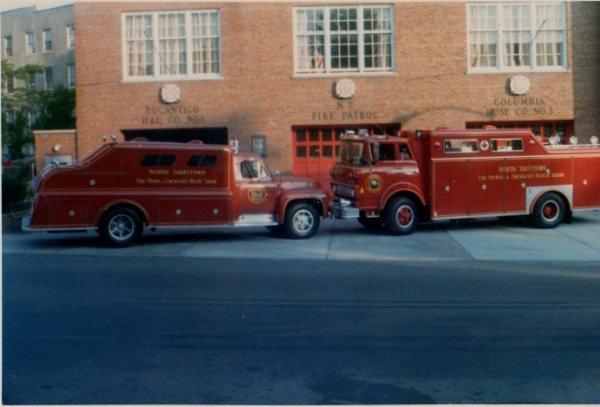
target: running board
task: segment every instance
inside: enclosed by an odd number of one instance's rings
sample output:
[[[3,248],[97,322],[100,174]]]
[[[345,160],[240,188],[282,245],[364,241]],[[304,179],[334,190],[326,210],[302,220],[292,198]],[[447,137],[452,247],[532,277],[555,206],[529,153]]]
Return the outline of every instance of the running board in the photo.
[[[243,214],[245,215],[240,215],[239,219],[234,223],[234,227],[240,227],[263,226],[275,226],[279,224],[275,219],[275,217],[271,214]]]

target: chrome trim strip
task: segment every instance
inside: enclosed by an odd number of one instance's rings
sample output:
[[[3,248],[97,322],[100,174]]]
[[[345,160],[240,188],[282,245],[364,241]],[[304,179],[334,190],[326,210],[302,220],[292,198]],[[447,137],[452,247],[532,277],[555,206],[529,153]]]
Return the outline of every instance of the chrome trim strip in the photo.
[[[496,217],[513,216],[528,215],[528,212],[498,212],[496,213],[473,214],[471,215],[457,215],[437,217],[432,217],[431,220],[445,220],[462,219],[466,219],[489,218]]]

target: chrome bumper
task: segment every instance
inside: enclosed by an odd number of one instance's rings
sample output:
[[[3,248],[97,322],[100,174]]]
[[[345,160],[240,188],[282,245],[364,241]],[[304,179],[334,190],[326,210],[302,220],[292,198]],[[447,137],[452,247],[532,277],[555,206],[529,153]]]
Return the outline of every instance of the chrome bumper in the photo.
[[[331,203],[329,208],[331,213],[335,218],[340,219],[354,219],[359,217],[359,209],[355,207],[351,206],[350,201],[342,200],[336,200]]]

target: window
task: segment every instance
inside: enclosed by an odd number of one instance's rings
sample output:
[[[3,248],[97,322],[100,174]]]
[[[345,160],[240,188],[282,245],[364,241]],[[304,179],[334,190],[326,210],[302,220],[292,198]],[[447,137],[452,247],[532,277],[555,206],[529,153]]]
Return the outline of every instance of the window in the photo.
[[[220,77],[220,31],[218,10],[207,10],[205,11],[185,11],[177,12],[124,14],[124,64],[124,78],[129,79],[158,80],[165,78],[171,79],[202,78]]]
[[[44,70],[44,90],[48,90],[52,89],[53,83],[53,74],[52,67],[46,67]]]
[[[43,50],[44,52],[48,52],[52,51],[52,33],[51,29],[46,29],[42,31],[43,41]]]
[[[6,58],[14,56],[13,55],[13,51],[12,36],[10,35],[4,37],[4,55]]]
[[[452,140],[444,140],[444,149],[445,153],[475,153],[479,151],[479,147],[477,139],[467,139],[469,140],[461,139],[454,139]]]
[[[71,49],[75,47],[75,31],[74,26],[71,25],[66,27],[66,39],[67,43],[66,44],[68,49]]]
[[[36,82],[35,73],[29,73],[27,77],[27,88],[32,90],[36,89]]]
[[[492,139],[490,145],[491,143],[491,150],[494,152],[510,152],[512,151],[519,152],[523,151],[523,139]]]
[[[488,125],[492,125],[498,128],[526,128],[531,130],[536,136],[544,138],[550,137],[554,135],[558,135],[564,139],[573,135],[574,123],[573,121],[560,122],[552,121],[528,121],[524,122],[466,122],[466,128],[482,128]]]
[[[395,144],[384,143],[379,145],[379,160],[384,161],[392,161],[396,160],[396,144]]]
[[[142,166],[171,166],[175,160],[175,155],[145,155],[139,164]]]
[[[191,156],[187,164],[189,166],[195,167],[200,166],[213,166],[217,164],[217,156],[211,155],[194,155],[196,156]]]
[[[71,88],[75,87],[75,65],[73,64],[68,64],[67,67],[67,85],[70,89]]]
[[[567,66],[565,53],[566,41],[565,31],[566,23],[566,3],[482,3],[467,5],[468,46],[468,64],[470,72],[479,72],[537,70],[541,71],[563,69]]]
[[[269,178],[269,175],[265,169],[262,165],[260,161],[256,160],[245,160],[240,163],[240,171],[242,178],[247,178],[251,179],[258,178],[264,179]]]
[[[29,32],[25,34],[26,44],[26,53],[28,54],[32,54],[36,52],[35,33],[33,32]]]
[[[354,7],[322,7],[300,8],[295,9],[295,71],[300,74],[357,72],[361,73],[372,72],[393,71],[393,17],[392,6],[358,6]]]
[[[13,74],[7,74],[6,81],[6,88],[8,93],[12,93],[14,90],[14,78]]]

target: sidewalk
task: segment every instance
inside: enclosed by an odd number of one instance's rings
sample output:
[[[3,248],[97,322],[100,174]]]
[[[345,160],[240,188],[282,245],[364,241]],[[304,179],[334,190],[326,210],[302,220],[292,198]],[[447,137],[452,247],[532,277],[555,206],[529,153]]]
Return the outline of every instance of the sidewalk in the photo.
[[[325,220],[318,234],[309,240],[290,240],[269,232],[265,228],[214,230],[199,232],[147,232],[140,243],[128,248],[116,249],[105,246],[94,232],[62,234],[22,233],[3,235],[3,254],[20,253],[58,253],[66,255],[96,255],[154,257],[184,257],[270,259],[370,260],[377,262],[479,260],[488,261],[600,261],[600,212],[583,212],[577,213],[571,224],[565,224],[555,229],[541,230],[515,221],[499,220],[474,221],[462,226],[447,222],[424,225],[414,234],[407,236],[391,236],[383,232],[368,230],[354,221]]]

